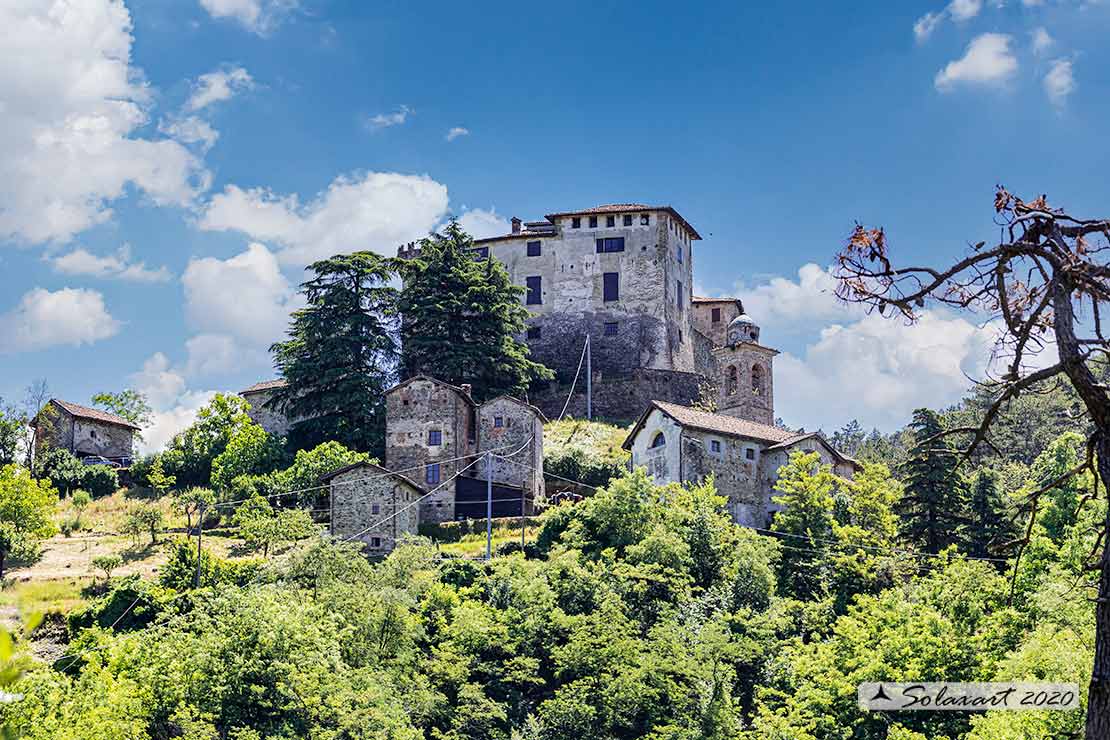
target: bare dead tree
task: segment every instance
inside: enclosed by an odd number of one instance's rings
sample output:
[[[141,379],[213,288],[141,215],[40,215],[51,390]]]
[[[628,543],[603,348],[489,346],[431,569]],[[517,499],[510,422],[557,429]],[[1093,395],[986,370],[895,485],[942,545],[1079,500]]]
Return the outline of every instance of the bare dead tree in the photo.
[[[1087,453],[1079,466],[1029,496],[1030,529],[1042,493],[1087,470],[1095,480],[1088,502],[1110,483],[1110,393],[1091,366],[1110,359],[1110,349],[1102,321],[1110,296],[1110,219],[1082,220],[1049,206],[1044,195],[1026,203],[999,185],[994,205],[1000,230],[999,244],[988,247],[985,241],[971,246],[965,257],[944,268],[893,265],[884,230],[857,225],[837,259],[837,296],[913,323],[929,301],[989,318],[999,327],[999,335],[983,385],[992,400],[977,425],[949,429],[944,434],[961,434],[969,441],[964,452],[969,455],[981,446],[992,446],[991,426],[1009,402],[1054,380],[1070,383],[1089,414],[1093,430],[1087,438]],[[1085,737],[1089,740],[1110,740],[1110,548],[1102,546],[1110,529],[1110,506],[1089,567],[1097,573],[1095,660],[1089,693]]]

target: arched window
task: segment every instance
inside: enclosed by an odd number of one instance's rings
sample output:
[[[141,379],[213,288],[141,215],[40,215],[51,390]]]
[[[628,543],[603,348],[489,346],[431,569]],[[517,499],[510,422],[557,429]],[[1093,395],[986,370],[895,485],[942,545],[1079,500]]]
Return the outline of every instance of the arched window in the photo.
[[[738,372],[736,366],[730,366],[728,369],[728,373],[726,389],[727,395],[736,395],[738,384]]]
[[[650,448],[657,448],[665,446],[666,442],[665,435],[661,432],[657,432],[653,439],[651,443]]]
[[[762,395],[764,386],[764,372],[761,366],[757,365],[753,365],[752,372],[752,392],[756,395]]]

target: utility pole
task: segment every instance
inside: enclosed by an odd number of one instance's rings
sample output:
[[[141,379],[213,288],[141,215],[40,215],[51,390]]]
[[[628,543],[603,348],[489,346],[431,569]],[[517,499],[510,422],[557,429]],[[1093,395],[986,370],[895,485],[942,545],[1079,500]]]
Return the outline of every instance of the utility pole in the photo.
[[[201,546],[202,542],[203,522],[205,511],[205,505],[202,501],[198,508],[197,534],[198,536],[196,560],[197,558],[194,587],[199,588],[201,584],[201,579],[202,561],[201,557],[202,553]]]
[[[486,456],[487,490],[487,539],[486,556],[488,562],[491,558],[492,528],[492,453],[487,451]]]
[[[586,367],[587,371],[586,384],[587,420],[592,420],[592,362],[590,336],[587,332],[586,343]]]

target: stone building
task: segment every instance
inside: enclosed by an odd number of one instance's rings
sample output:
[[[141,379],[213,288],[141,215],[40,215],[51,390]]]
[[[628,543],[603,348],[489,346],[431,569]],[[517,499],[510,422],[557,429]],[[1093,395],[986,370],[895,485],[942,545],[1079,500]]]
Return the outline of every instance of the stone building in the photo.
[[[35,453],[36,457],[48,448],[64,448],[80,458],[98,456],[123,465],[129,465],[134,451],[135,434],[142,430],[139,426],[120,416],[100,410],[52,398],[30,423],[35,432]]]
[[[544,494],[543,469],[543,428],[546,418],[540,410],[525,402],[507,395],[503,395],[483,403],[479,408],[478,454],[491,451],[500,456],[491,459],[492,474],[491,479],[496,483],[519,488],[525,491],[530,502],[534,502]],[[486,478],[485,463],[479,463],[475,470],[482,479]]]
[[[408,379],[386,391],[385,468],[401,472],[419,481],[430,491],[471,463],[477,450],[477,404],[471,399],[469,386],[457,386],[423,375]],[[448,521],[454,519],[454,487],[446,485],[420,503],[421,521]]]
[[[400,537],[406,534],[416,535],[419,524],[419,508],[415,503],[425,492],[408,477],[367,462],[359,462],[330,472],[321,477],[321,482],[328,485],[331,515],[330,532],[333,537],[361,541],[371,553],[386,554],[393,550]]]
[[[644,411],[623,445],[632,455],[632,466],[644,466],[657,483],[698,483],[713,473],[718,492],[727,498],[729,511],[734,521],[745,526],[767,528],[777,506],[771,501],[779,470],[793,451],[818,452],[822,462],[832,465],[836,474],[850,479],[858,464],[837,451],[817,433],[799,433],[725,414],[711,413],[656,400]]]
[[[747,314],[741,313],[730,321],[726,330],[727,339],[725,344],[712,350],[714,383],[717,390],[717,408],[720,413],[769,425],[774,424],[773,379],[773,360],[778,351],[759,344],[760,329]]]
[[[283,413],[274,409],[268,408],[267,404],[271,401],[276,391],[286,386],[286,381],[281,379],[258,382],[238,393],[251,405],[247,413],[253,421],[261,426],[267,433],[277,437],[282,437],[287,435],[293,422]]]
[[[533,358],[556,371],[557,381],[547,394],[538,394],[531,400],[547,414],[558,414],[567,395],[565,387],[574,378],[586,336],[590,335],[595,386],[595,414],[605,417],[634,419],[643,406],[646,394],[626,391],[628,386],[652,386],[672,400],[690,401],[697,396],[700,370],[695,363],[695,339],[691,322],[692,244],[702,237],[673,207],[629,203],[547,214],[543,221],[524,223],[514,217],[510,234],[475,241],[476,257],[497,259],[507,267],[514,283],[525,289],[524,302],[532,314],[524,340],[529,345]],[[418,256],[418,248],[411,244],[398,249],[401,258]],[[620,385],[610,392],[606,385]]]

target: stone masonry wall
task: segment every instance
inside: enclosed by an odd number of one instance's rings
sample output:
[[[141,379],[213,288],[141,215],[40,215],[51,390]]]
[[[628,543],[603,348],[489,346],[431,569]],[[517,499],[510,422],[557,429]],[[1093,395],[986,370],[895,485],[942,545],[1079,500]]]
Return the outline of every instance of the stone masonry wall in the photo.
[[[483,404],[479,409],[479,437],[478,454],[492,450],[503,456],[515,453],[507,460],[492,458],[492,480],[497,483],[523,487],[533,502],[543,496],[543,425],[539,414],[532,407],[507,397],[500,397]],[[472,469],[475,477],[486,479],[486,463],[482,461]]]
[[[278,411],[266,407],[266,404],[273,398],[273,392],[264,390],[242,393],[241,396],[251,405],[247,413],[253,421],[261,426],[268,434],[278,437],[282,437],[287,435],[292,423],[286,415]]]
[[[727,507],[734,521],[745,526],[764,527],[767,521],[767,499],[759,472],[759,462],[763,443],[695,430],[685,429],[682,438],[682,455],[683,481],[691,483],[699,483],[713,473],[718,493],[727,498]],[[748,450],[753,450],[754,459],[748,459]],[[714,441],[720,449],[714,451]]]
[[[718,413],[770,425],[774,424],[773,358],[776,354],[774,350],[750,343],[744,343],[731,347],[717,348],[713,353],[717,366],[715,374],[718,394]],[[759,388],[755,388],[753,377],[757,366],[760,379]],[[735,371],[735,383],[731,380],[733,367]]]
[[[702,377],[694,373],[644,369],[637,369],[626,375],[609,376],[599,373],[593,375],[593,414],[595,418],[626,424],[635,421],[654,399],[688,406],[698,399]],[[570,390],[569,385],[561,386],[552,385],[529,396],[529,401],[538,407],[550,419],[558,418]],[[586,418],[586,399],[584,378],[580,378],[574,394],[567,409],[567,415],[576,418]]]
[[[386,397],[386,444],[385,467],[392,471],[401,472],[429,490],[444,483],[470,461],[452,459],[474,455],[476,448],[475,409],[458,391],[444,384],[421,378],[417,378],[389,392]],[[431,522],[448,521],[454,519],[454,485],[446,483],[436,493],[422,501],[420,507],[421,520]],[[441,461],[439,484],[428,482],[426,475],[427,465]],[[440,431],[440,445],[429,445],[430,431]]]
[[[420,495],[416,489],[392,476],[383,476],[379,469],[367,467],[358,467],[332,478],[330,483],[331,503],[331,534],[339,539],[357,535],[354,539],[363,543],[371,553],[384,555],[393,550],[398,539],[405,534],[416,534],[419,522],[417,506],[403,509]],[[387,520],[364,531],[368,526]]]

